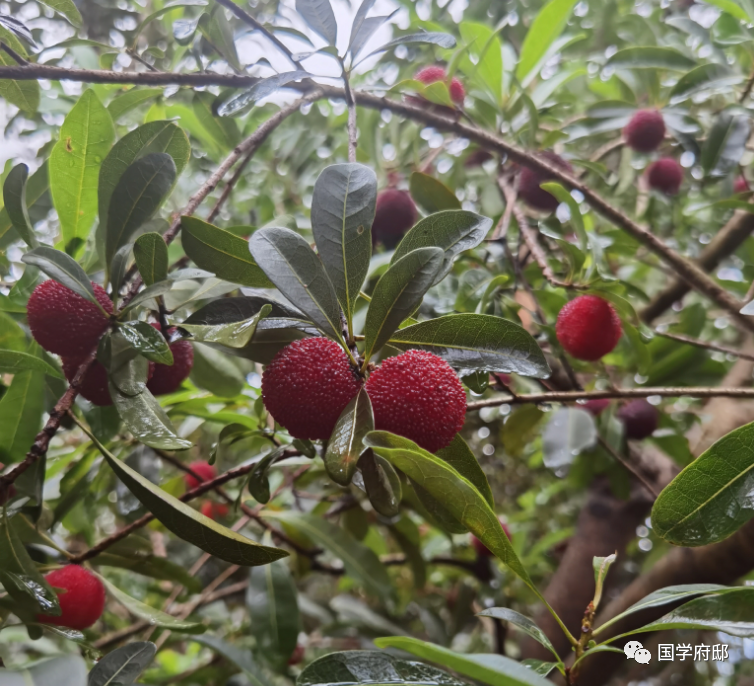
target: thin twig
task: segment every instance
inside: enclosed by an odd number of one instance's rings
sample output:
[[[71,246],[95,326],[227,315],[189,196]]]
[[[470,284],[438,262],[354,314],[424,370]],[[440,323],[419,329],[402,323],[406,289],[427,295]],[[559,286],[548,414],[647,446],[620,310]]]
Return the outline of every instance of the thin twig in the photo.
[[[356,104],[353,92],[350,84],[349,75],[344,63],[341,59],[342,75],[344,86],[345,101],[348,109],[348,158],[350,163],[356,163],[356,154],[358,142],[357,135],[357,123]]]
[[[659,336],[691,345],[720,352],[734,356],[738,358],[747,360],[754,361],[754,354],[746,353],[736,349],[714,343],[701,341],[684,335],[667,333],[655,330],[654,333]]]
[[[631,463],[630,459],[625,457],[617,451],[606,441],[600,436],[598,440],[600,445],[617,461],[621,464],[636,478],[653,497],[655,500],[659,495],[652,485],[636,467]]]

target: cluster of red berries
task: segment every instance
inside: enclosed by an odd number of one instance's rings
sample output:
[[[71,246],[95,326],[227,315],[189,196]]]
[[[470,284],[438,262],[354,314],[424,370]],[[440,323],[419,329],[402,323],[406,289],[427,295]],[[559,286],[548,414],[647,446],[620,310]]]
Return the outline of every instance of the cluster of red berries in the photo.
[[[626,143],[632,150],[643,153],[650,153],[658,149],[665,137],[666,129],[662,113],[655,109],[638,110],[626,126],[623,132]],[[646,173],[647,181],[650,188],[670,196],[678,194],[684,177],[683,169],[676,159],[669,157],[663,157],[649,164]]]
[[[426,85],[438,82],[447,82],[447,73],[444,67],[437,65],[431,65],[421,69],[415,74],[414,79]],[[465,89],[461,81],[457,78],[453,77],[448,84],[448,89],[450,97],[453,103],[459,106],[463,104],[465,97]]]
[[[70,383],[73,379],[82,362],[95,346],[111,322],[96,305],[54,280],[47,280],[36,288],[29,299],[27,307],[28,322],[33,336],[39,345],[49,352],[61,356],[64,374]],[[180,340],[170,345],[174,360],[173,366],[150,363],[148,388],[155,395],[170,393],[177,390],[190,373],[193,363],[193,347],[186,341]],[[101,363],[95,361],[86,374],[81,387],[81,395],[95,405],[104,406],[113,404],[108,388],[107,371]],[[96,299],[108,314],[113,314],[113,305],[105,290],[97,284],[92,283]],[[151,325],[160,330],[160,324]]]
[[[328,440],[341,413],[364,385],[363,379],[351,365],[343,349],[335,341],[319,337],[295,341],[279,351],[264,372],[262,379],[262,396],[267,410],[295,439]],[[411,350],[386,360],[368,377],[366,388],[373,407],[376,429],[388,431],[409,438],[431,453],[448,445],[465,422],[466,394],[455,372],[444,360],[429,352]]]

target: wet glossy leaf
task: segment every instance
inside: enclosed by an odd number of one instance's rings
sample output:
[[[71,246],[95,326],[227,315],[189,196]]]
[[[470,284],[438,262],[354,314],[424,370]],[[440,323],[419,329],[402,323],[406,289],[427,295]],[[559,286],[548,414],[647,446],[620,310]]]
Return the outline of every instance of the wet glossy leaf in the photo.
[[[173,355],[167,342],[159,331],[146,322],[139,321],[123,323],[119,328],[120,333],[136,351],[149,360],[158,364],[173,366]]]
[[[372,246],[371,227],[374,220],[377,191],[377,180],[374,171],[363,165],[350,163],[333,165],[325,168],[319,176],[314,186],[311,212],[312,230],[320,258],[334,286],[341,307],[350,323],[359,292],[369,271]]]
[[[335,45],[337,40],[337,24],[334,13],[329,0],[296,0],[296,10],[301,16],[311,29],[323,38],[331,45]]]
[[[754,424],[748,424],[733,431],[720,439],[688,466],[661,492],[652,509],[652,526],[656,534],[670,543],[690,547],[706,545],[725,539],[736,531],[754,516],[751,494],[754,469]]]
[[[89,675],[87,686],[130,686],[134,684],[143,671],[151,664],[156,652],[155,644],[146,641],[131,643],[108,653],[97,662]]]
[[[87,686],[87,665],[84,659],[77,655],[65,655],[43,661],[28,669],[16,671],[12,670],[2,670],[2,686],[62,686]]]
[[[461,209],[461,203],[452,191],[443,183],[430,175],[419,172],[413,172],[410,178],[410,193],[417,204],[429,215],[440,211]]]
[[[358,393],[343,410],[336,424],[328,444],[324,459],[325,468],[329,476],[337,483],[342,486],[348,486],[351,482],[360,457],[366,449],[363,443],[363,439],[366,434],[374,429],[374,420],[371,402],[363,386]]]
[[[697,66],[696,61],[673,48],[652,46],[637,46],[619,50],[607,60],[607,64],[617,68],[640,69],[663,69],[686,72]]]
[[[443,460],[474,485],[487,502],[491,508],[494,508],[494,498],[487,478],[470,448],[461,435],[457,434],[448,446],[436,452],[436,456]]]
[[[450,49],[456,46],[456,39],[450,34],[439,32],[428,32],[422,31],[417,33],[403,35],[390,41],[371,53],[366,57],[389,50],[396,46],[410,44],[425,44],[436,45],[445,49]]]
[[[60,130],[59,138],[51,153],[49,163],[50,188],[55,208],[58,213],[64,244],[68,247],[74,241],[86,241],[97,212],[97,182],[101,163],[110,150],[115,134],[111,117],[92,90],[86,90],[66,118]]]
[[[260,100],[269,96],[290,83],[310,77],[311,73],[300,70],[296,70],[273,75],[261,80],[248,89],[221,103],[217,109],[218,114],[223,117],[228,117],[238,113]]]
[[[269,316],[274,319],[284,318],[297,319],[301,320],[303,316],[300,311],[269,296],[263,291],[256,291],[259,295],[253,294],[234,297],[219,298],[207,304],[192,314],[185,320],[183,324],[204,325],[216,325],[244,321],[257,315],[264,305],[269,304],[271,308]]]
[[[147,286],[166,279],[168,274],[168,252],[166,243],[160,234],[153,232],[141,235],[134,243],[133,252],[137,267],[144,281]]]
[[[183,323],[180,328],[191,334],[193,341],[202,343],[223,349],[229,348],[237,350],[245,348],[253,338],[258,324],[261,319],[269,314],[272,309],[271,305],[265,303],[255,315],[248,319],[238,322],[233,322],[222,324],[209,325],[189,324]]]
[[[248,486],[249,493],[259,502],[265,504],[269,502],[271,496],[269,484],[268,472],[273,463],[283,452],[279,449],[271,451],[259,460],[250,475]]]
[[[107,227],[105,238],[105,252],[108,265],[119,248],[131,240],[135,231],[150,219],[157,210],[171,189],[176,178],[177,170],[172,157],[168,153],[154,152],[139,158],[124,171],[113,192],[108,212]]]
[[[258,230],[250,239],[249,246],[252,256],[268,277],[291,303],[305,313],[322,332],[336,340],[340,340],[340,309],[334,288],[320,260],[303,237],[289,229],[272,227]]]
[[[751,128],[748,117],[743,114],[737,114],[731,111],[724,111],[718,115],[709,133],[702,149],[700,162],[706,174],[715,177],[722,177],[726,175],[737,166],[744,152]]]
[[[578,454],[593,447],[596,443],[598,435],[594,418],[588,411],[577,408],[561,408],[551,415],[543,433],[542,446],[545,466],[558,471],[572,463]]]
[[[393,255],[391,262],[394,262],[414,250],[425,247],[440,247],[445,253],[443,268],[435,279],[436,284],[451,270],[455,255],[478,246],[483,240],[492,226],[492,220],[474,213],[463,210],[447,210],[422,219],[406,234]]]
[[[0,373],[9,374],[15,374],[25,371],[32,371],[41,372],[55,378],[64,379],[63,373],[41,358],[25,352],[0,349]]]
[[[466,677],[494,686],[551,686],[551,682],[516,661],[498,654],[464,654],[455,652],[443,647],[408,637],[377,638],[374,643],[381,648],[396,648],[412,654],[423,659],[439,663]]]
[[[199,267],[215,274],[226,280],[243,286],[267,288],[273,285],[251,256],[247,242],[243,239],[233,234],[194,217],[183,217],[181,221],[182,227],[181,240],[187,255]]]
[[[374,651],[352,651],[332,653],[319,658],[307,666],[296,679],[296,686],[330,686],[337,684],[344,686],[359,686],[369,684],[404,684],[408,686],[465,686],[464,682],[438,668],[423,663],[399,659],[385,653]]]
[[[479,616],[493,617],[512,624],[544,646],[554,654],[559,661],[558,654],[551,642],[545,634],[537,625],[534,621],[518,612],[504,607],[493,607],[478,613]]]
[[[326,549],[343,562],[347,573],[359,582],[372,594],[385,599],[393,596],[393,588],[385,568],[371,549],[357,541],[339,527],[317,516],[297,513],[291,511],[281,512],[266,511],[263,516],[278,520],[304,534],[316,544]]]
[[[514,373],[537,378],[547,378],[550,374],[550,368],[542,351],[532,336],[522,326],[496,316],[464,313],[449,315],[411,325],[396,332],[391,336],[389,344],[401,350],[423,349],[442,357],[463,377],[477,371]]]
[[[521,49],[518,63],[516,69],[516,77],[522,81],[538,65],[550,46],[560,35],[565,28],[577,0],[550,0],[539,12],[529,27]]]
[[[260,545],[249,539],[213,521],[161,489],[106,451],[101,451],[108,463],[121,481],[165,527],[184,540],[195,545],[206,552],[230,563],[245,566],[266,565],[289,554],[284,550]]]
[[[433,283],[438,272],[442,266],[444,254],[440,248],[428,247],[415,250],[400,258],[385,272],[376,285],[367,313],[364,331],[365,335],[365,350],[364,355],[367,360],[388,341],[401,323],[414,312]]]
[[[400,511],[400,506],[402,495],[402,488],[400,478],[390,463],[382,457],[370,450],[366,448],[358,462],[366,492],[373,507],[382,516],[390,518],[395,517]]]
[[[14,228],[27,245],[32,248],[36,247],[38,244],[28,212],[26,196],[26,187],[28,176],[28,166],[24,164],[19,164],[12,168],[5,180],[3,187],[3,198],[5,208]]]
[[[22,461],[42,425],[42,414],[44,410],[44,375],[34,371],[25,371],[15,374],[9,387],[0,399],[0,462],[12,463]]]

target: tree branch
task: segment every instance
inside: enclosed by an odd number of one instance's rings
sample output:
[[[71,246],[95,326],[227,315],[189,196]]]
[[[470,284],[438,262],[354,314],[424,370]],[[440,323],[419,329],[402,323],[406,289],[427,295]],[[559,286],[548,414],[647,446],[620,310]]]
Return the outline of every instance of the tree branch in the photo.
[[[655,330],[655,335],[691,345],[697,347],[724,353],[730,355],[746,360],[754,361],[754,354],[744,352],[740,350],[720,345],[715,343],[702,341],[688,336],[677,334],[673,334],[666,332],[662,332]]]

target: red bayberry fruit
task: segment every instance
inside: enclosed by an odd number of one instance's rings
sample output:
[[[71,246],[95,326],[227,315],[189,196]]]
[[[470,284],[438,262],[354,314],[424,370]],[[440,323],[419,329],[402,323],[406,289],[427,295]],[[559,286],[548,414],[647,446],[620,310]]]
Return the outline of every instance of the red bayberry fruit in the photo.
[[[520,175],[519,195],[531,208],[552,213],[560,204],[556,197],[541,188],[541,184],[553,180],[551,175],[525,167]],[[551,151],[543,151],[537,155],[552,165],[561,168],[568,173],[572,173],[573,169],[570,163]]]
[[[200,482],[193,474],[187,473],[185,474],[184,479],[186,484],[189,489],[194,489],[204,482],[213,480],[218,475],[214,466],[205,461],[196,461],[188,465],[192,472],[201,478]]]
[[[594,416],[598,416],[608,407],[611,402],[611,399],[594,399],[588,401],[579,407],[589,412]]]
[[[493,553],[485,546],[483,542],[473,535],[472,536],[472,545],[479,557],[492,557]],[[500,518],[500,524],[507,538],[511,541],[511,534],[505,522]]]
[[[745,176],[741,175],[735,180],[733,189],[735,194],[748,193],[751,191],[749,184]]]
[[[408,230],[415,224],[418,218],[418,213],[415,203],[408,192],[392,188],[388,188],[377,196],[375,217],[372,227],[372,240],[375,245],[380,242],[388,249],[394,249]]]
[[[224,519],[229,514],[229,508],[227,504],[223,503],[216,503],[206,499],[202,504],[200,510],[203,515],[213,520]]]
[[[97,306],[60,283],[50,279],[37,286],[30,297],[27,306],[27,316],[32,335],[40,346],[49,352],[64,356],[84,356],[91,351],[107,328],[109,322]],[[113,313],[113,305],[104,289],[98,285],[92,283],[97,302],[109,313]]]
[[[299,643],[296,646],[288,661],[288,666],[294,666],[300,663],[303,659],[305,653],[305,649],[303,645]]]
[[[108,406],[114,404],[109,392],[108,383],[108,378],[106,369],[99,361],[95,360],[88,370],[84,378],[80,388],[80,395],[95,405],[100,406]],[[63,371],[67,380],[72,383],[78,369],[85,358],[81,357],[62,357],[62,363]]]
[[[440,81],[447,81],[447,73],[445,69],[438,65],[424,67],[415,74],[415,79],[427,85]],[[465,97],[465,90],[461,81],[453,76],[448,86],[451,99],[457,106],[463,104]]]
[[[290,435],[298,439],[325,440],[329,438],[342,411],[362,387],[362,380],[350,364],[345,352],[336,342],[324,337],[296,340],[279,351],[264,371],[262,378],[262,395],[265,406],[276,421],[288,430]]]
[[[630,439],[641,440],[653,434],[658,425],[658,410],[645,399],[637,399],[626,404],[619,409],[617,416],[625,424],[626,436]]]
[[[561,310],[556,321],[556,335],[563,348],[575,358],[587,361],[596,361],[613,350],[616,346],[622,334],[620,319],[612,305],[601,298],[591,295],[583,295],[569,302]]]
[[[636,151],[646,153],[656,150],[664,139],[666,129],[662,113],[654,109],[636,111],[623,131],[627,145]]]
[[[435,452],[447,446],[464,424],[466,407],[466,395],[461,383],[453,369],[441,358],[427,351],[411,350],[396,357],[388,358],[369,376],[366,387],[373,407],[376,429],[390,431],[413,441],[429,452]]]
[[[647,177],[650,188],[668,195],[676,195],[679,191],[683,181],[684,173],[683,168],[675,159],[666,157],[658,160],[651,164],[647,169]]]
[[[46,581],[55,589],[61,589],[66,592],[57,595],[62,615],[56,616],[37,615],[38,622],[79,630],[88,629],[103,615],[106,597],[104,585],[94,574],[79,565],[70,564],[60,569],[54,570],[45,576]]]
[[[151,378],[147,387],[153,395],[162,395],[175,392],[189,375],[193,366],[194,353],[191,343],[184,339],[180,339],[169,345],[173,356],[173,365],[156,364]],[[162,327],[157,323],[152,323],[153,327],[159,331]],[[168,335],[174,334],[175,328],[168,329]]]

